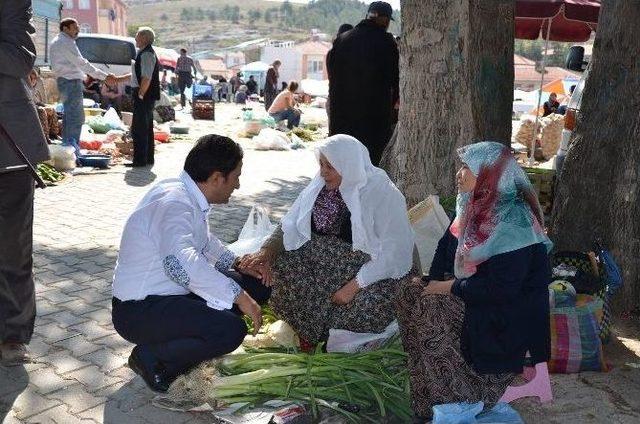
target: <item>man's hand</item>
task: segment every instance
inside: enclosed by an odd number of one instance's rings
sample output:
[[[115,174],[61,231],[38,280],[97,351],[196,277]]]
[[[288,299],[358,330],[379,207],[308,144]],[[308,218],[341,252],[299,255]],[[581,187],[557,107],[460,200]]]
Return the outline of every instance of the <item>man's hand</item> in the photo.
[[[235,302],[242,313],[250,317],[253,323],[253,336],[257,335],[262,325],[262,319],[261,308],[255,301],[251,296],[244,291],[238,296]]]
[[[358,285],[355,278],[346,283],[342,288],[335,292],[331,298],[331,300],[334,304],[341,305],[345,305],[349,304],[353,300],[355,296],[361,289]]]
[[[454,280],[443,281],[439,281],[431,280],[423,291],[424,294],[447,295],[451,295],[451,290]]]
[[[254,254],[245,255],[239,258],[234,267],[238,272],[250,275],[256,278],[261,279],[263,284],[268,287],[272,287],[272,273],[271,271],[272,259],[264,249],[259,252]]]

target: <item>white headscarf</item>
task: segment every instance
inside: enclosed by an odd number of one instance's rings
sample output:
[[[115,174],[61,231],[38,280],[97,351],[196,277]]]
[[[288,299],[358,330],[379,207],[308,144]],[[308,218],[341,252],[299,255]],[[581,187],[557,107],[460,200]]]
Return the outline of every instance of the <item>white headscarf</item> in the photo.
[[[387,278],[401,278],[411,270],[414,238],[408,219],[405,199],[383,170],[372,165],[368,151],[365,146],[353,137],[346,135],[334,135],[326,140],[324,144],[317,148],[316,155],[323,154],[342,178],[339,191],[351,215],[351,222],[353,251],[358,250],[371,255],[371,261],[364,266],[358,276],[358,280],[362,286]],[[312,181],[300,194],[289,211],[282,220],[284,246],[287,251],[296,250],[311,239],[311,219],[313,207],[319,193],[326,184],[319,171]]]

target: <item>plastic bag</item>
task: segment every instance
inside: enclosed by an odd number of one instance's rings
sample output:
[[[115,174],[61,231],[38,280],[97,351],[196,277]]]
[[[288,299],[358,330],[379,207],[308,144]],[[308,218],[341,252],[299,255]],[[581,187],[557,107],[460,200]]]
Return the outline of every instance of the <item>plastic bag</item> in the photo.
[[[124,125],[119,116],[116,110],[112,107],[110,107],[103,117],[104,122],[113,130],[119,130],[124,129]]]
[[[58,171],[66,171],[75,169],[76,165],[76,160],[75,147],[71,146],[58,145],[54,144],[50,144],[49,147],[50,156],[53,163],[54,168]]]
[[[398,322],[395,320],[388,325],[382,333],[358,333],[340,329],[330,329],[327,344],[327,352],[336,352],[353,353],[374,350],[381,346],[399,332]]]
[[[256,150],[290,150],[290,144],[289,139],[286,135],[279,131],[270,128],[266,128],[261,130],[257,136],[253,138],[254,146]]]
[[[291,141],[290,148],[293,150],[301,149],[305,149],[305,146],[303,140],[295,134],[291,132]]]
[[[257,205],[252,208],[246,221],[240,233],[237,241],[226,247],[238,256],[257,252],[271,235],[276,227],[270,220],[267,211],[262,207]]]
[[[87,125],[92,129],[94,133],[99,134],[106,134],[109,130],[113,129],[104,119],[103,117],[99,116],[95,116],[87,119]]]
[[[450,220],[446,213],[440,204],[438,196],[434,195],[430,195],[423,201],[414,206],[408,213],[410,222],[415,234],[415,243],[418,251],[423,273],[428,273],[439,241],[442,237],[450,224]]]
[[[461,403],[452,403],[433,406],[433,419],[432,424],[524,424],[524,422],[516,410],[513,409],[509,404],[502,402],[497,404],[491,409],[483,412],[484,403],[480,402],[472,404],[463,402]]]
[[[603,302],[600,298],[583,294],[576,295],[575,306],[550,308],[551,357],[548,363],[549,371],[555,373],[575,373],[583,371],[607,371],[608,367],[604,359],[602,343],[600,336],[600,324],[603,313]]]

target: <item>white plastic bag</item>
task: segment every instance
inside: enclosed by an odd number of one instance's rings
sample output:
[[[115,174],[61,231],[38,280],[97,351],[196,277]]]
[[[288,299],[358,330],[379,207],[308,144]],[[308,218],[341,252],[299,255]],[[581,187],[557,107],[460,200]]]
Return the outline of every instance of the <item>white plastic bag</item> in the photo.
[[[232,252],[239,256],[254,253],[258,251],[264,243],[272,234],[276,227],[270,220],[267,212],[262,206],[257,205],[252,208],[246,221],[240,233],[237,241],[227,246]]]
[[[108,111],[104,114],[103,118],[105,123],[113,130],[120,130],[124,129],[124,125],[119,116],[116,110],[111,106]]]
[[[256,150],[290,150],[290,141],[286,134],[271,128],[263,128],[257,136],[252,139]]]
[[[358,333],[340,329],[330,329],[327,344],[327,352],[337,352],[352,353],[375,350],[385,343],[399,332],[399,328],[397,320],[394,321],[388,325],[382,333]]]
[[[54,144],[49,144],[49,150],[50,156],[53,163],[53,167],[58,171],[69,171],[75,169],[76,165],[76,159],[75,148],[71,146],[66,145],[66,146]]]
[[[450,224],[450,220],[446,213],[440,204],[438,196],[434,195],[430,195],[423,201],[414,206],[409,212],[409,219],[415,234],[415,241],[419,256],[423,273],[428,273],[439,241],[442,237]]]

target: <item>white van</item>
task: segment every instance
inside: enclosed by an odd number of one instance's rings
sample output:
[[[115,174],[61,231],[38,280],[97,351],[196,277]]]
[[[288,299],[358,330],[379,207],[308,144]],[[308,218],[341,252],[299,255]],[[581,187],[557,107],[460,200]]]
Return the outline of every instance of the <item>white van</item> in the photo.
[[[95,66],[107,73],[111,73],[117,75],[121,75],[130,73],[132,60],[135,60],[136,54],[136,47],[135,40],[130,37],[124,37],[107,34],[98,34],[80,33],[77,39],[76,43],[83,57]]]

